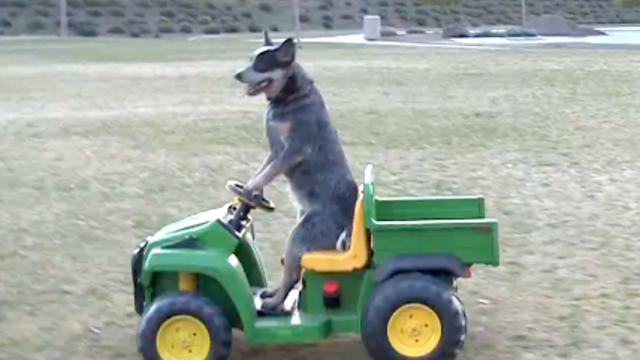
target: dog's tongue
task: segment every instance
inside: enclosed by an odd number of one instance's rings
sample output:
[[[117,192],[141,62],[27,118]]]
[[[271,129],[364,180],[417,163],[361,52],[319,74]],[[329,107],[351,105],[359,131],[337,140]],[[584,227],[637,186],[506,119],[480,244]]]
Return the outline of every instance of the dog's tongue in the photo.
[[[267,79],[259,82],[257,84],[251,85],[248,84],[246,90],[247,95],[252,96],[256,95],[263,91],[270,85],[271,81],[271,80]]]
[[[259,90],[257,85],[247,85],[246,88],[246,94],[250,96],[253,96],[258,94]]]

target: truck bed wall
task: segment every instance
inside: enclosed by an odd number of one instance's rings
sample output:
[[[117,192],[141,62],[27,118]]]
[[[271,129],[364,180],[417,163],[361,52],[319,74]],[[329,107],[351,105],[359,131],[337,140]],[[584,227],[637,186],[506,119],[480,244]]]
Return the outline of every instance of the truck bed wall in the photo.
[[[431,196],[429,197],[376,197],[374,203],[375,209],[374,214],[376,221],[428,220],[467,219],[477,219],[484,218],[485,212],[484,198],[480,196]]]

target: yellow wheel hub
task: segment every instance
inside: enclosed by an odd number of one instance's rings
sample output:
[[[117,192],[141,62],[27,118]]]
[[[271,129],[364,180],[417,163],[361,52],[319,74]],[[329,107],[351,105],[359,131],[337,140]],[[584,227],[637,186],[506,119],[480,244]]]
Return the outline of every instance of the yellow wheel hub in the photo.
[[[387,330],[388,339],[392,347],[400,354],[407,357],[421,357],[427,355],[436,349],[442,336],[442,326],[438,316],[430,307],[420,303],[412,303],[401,306],[393,313],[388,323]]]
[[[205,360],[209,354],[211,346],[210,334],[203,322],[193,316],[185,315],[176,315],[164,321],[157,333],[156,344],[159,355],[164,360]]]

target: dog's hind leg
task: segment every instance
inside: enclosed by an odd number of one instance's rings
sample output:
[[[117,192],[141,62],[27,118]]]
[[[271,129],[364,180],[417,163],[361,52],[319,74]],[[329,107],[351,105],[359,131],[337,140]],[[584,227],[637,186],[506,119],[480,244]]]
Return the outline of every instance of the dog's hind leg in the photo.
[[[278,311],[287,296],[291,290],[300,279],[302,269],[300,264],[302,256],[309,251],[335,249],[335,242],[341,230],[329,211],[320,210],[316,210],[305,213],[293,230],[287,246],[285,261],[284,277],[279,288],[276,289],[272,297],[268,297],[263,303],[262,308],[267,311]]]

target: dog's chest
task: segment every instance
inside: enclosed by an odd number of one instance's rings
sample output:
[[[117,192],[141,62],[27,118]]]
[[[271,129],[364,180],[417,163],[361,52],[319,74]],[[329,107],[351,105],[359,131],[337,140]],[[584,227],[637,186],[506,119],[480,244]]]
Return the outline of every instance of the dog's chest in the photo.
[[[270,137],[276,138],[281,142],[285,144],[287,143],[291,128],[291,121],[269,121],[268,124],[269,130],[268,132]]]

